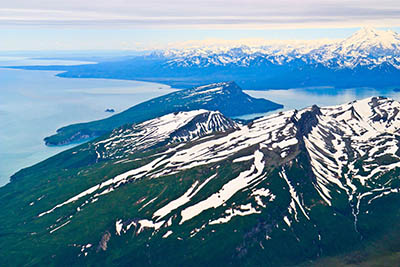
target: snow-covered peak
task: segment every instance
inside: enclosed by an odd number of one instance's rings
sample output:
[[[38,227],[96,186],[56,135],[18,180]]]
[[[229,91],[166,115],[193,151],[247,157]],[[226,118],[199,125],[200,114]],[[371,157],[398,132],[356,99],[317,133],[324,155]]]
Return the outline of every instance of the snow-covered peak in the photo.
[[[370,26],[365,26],[361,28],[359,28],[361,29],[352,35],[354,36],[358,35],[365,36],[378,36],[379,32],[383,32],[381,31],[376,29]]]
[[[196,96],[201,95],[205,95],[211,93],[218,94],[218,93],[222,94],[227,90],[225,89],[229,89],[229,91],[236,90],[240,91],[241,90],[237,85],[235,82],[231,81],[232,82],[223,82],[210,84],[193,88],[188,90],[188,97]]]
[[[133,154],[138,151],[146,149],[165,142],[169,143],[174,142],[180,142],[187,141],[213,133],[229,131],[238,128],[238,124],[226,117],[218,111],[210,111],[201,109],[192,111],[172,113],[126,128],[117,129],[106,139],[95,143],[96,151],[98,158],[113,157],[118,158],[123,156],[127,153]]]
[[[366,52],[374,55],[379,53],[382,54],[389,51],[394,51],[397,55],[400,51],[400,35],[392,31],[377,30],[373,28],[369,27],[365,27],[360,30],[348,38],[343,41],[339,44],[338,49],[342,54],[348,54],[352,52]]]
[[[321,108],[322,113],[326,116],[332,117],[336,120],[339,119],[346,123],[355,127],[360,131],[357,132],[355,128],[351,129],[353,133],[364,133],[366,131],[370,131],[372,135],[378,135],[384,133],[391,133],[396,134],[400,132],[400,103],[392,99],[383,97],[371,97],[365,99],[338,106]]]

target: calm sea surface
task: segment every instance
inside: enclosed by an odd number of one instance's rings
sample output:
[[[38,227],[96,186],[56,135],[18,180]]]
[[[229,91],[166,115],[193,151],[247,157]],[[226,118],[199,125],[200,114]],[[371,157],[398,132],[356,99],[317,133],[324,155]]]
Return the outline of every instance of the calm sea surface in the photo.
[[[257,98],[265,98],[284,105],[284,108],[278,111],[280,111],[295,109],[300,109],[311,106],[315,104],[321,107],[324,106],[328,106],[337,105],[353,101],[353,100],[362,99],[372,96],[384,96],[392,98],[396,100],[400,100],[400,92],[395,92],[393,88],[382,88],[384,89],[366,88],[337,89],[330,87],[319,87],[315,88],[301,88],[285,90],[250,91],[244,91],[248,94]],[[274,111],[266,113],[254,114],[239,117],[243,119],[250,119],[259,116],[267,115],[277,111]]]
[[[44,146],[43,138],[54,133],[56,129],[72,123],[89,121],[104,118],[113,114],[104,112],[106,108],[111,108],[118,112],[144,101],[173,91],[169,86],[154,83],[101,79],[69,79],[56,77],[57,72],[19,70],[0,68],[0,186],[8,182],[11,175],[20,169],[36,163],[73,146],[53,147]],[[0,66],[23,65],[39,65],[80,64],[87,62],[63,61],[30,60],[25,58],[9,57],[0,57]]]

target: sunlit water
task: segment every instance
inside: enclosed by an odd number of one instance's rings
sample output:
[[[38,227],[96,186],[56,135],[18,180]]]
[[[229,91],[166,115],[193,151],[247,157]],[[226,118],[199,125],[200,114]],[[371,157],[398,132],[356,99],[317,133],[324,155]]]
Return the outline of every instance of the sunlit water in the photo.
[[[337,105],[360,99],[362,99],[373,96],[384,96],[392,98],[396,100],[400,100],[400,92],[397,92],[392,88],[377,89],[373,88],[361,88],[339,89],[328,87],[320,87],[316,88],[301,88],[285,90],[250,91],[244,91],[248,94],[256,98],[264,98],[284,105],[284,108],[277,111],[281,111],[295,109],[300,109],[314,105],[318,105],[319,107]],[[254,114],[242,116],[239,118],[246,119],[250,119],[256,116],[262,116],[277,112],[276,111],[266,113]]]
[[[56,77],[57,72],[16,70],[0,68],[0,185],[7,183],[11,175],[20,169],[31,165],[73,146],[53,147],[44,146],[43,138],[54,133],[56,129],[72,123],[89,121],[113,115],[104,111],[108,108],[113,108],[117,113],[143,101],[174,91],[168,86],[154,83],[101,79],[69,79]],[[36,65],[37,63],[45,65],[68,63],[64,61],[52,61],[36,60],[32,62],[24,58],[0,58],[0,65],[22,65]],[[81,64],[82,62],[67,62],[72,64]]]
[[[0,56],[0,65],[3,66],[38,66],[59,65],[67,66],[76,65],[91,64],[95,64],[96,62],[83,61],[73,60],[56,60],[36,59],[27,57],[15,56]]]

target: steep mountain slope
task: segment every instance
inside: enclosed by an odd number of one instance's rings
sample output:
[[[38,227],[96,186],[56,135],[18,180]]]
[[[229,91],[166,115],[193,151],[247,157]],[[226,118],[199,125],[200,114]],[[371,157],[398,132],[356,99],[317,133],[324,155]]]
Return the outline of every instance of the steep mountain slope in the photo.
[[[172,114],[134,126],[115,130],[110,135],[67,151],[14,175],[11,183],[0,189],[0,203],[2,207],[0,233],[0,261],[2,265],[72,264],[85,265],[107,264],[120,265],[147,265],[198,266],[222,264],[248,266],[263,265],[284,266],[312,261],[317,259],[367,247],[375,247],[380,240],[392,245],[385,252],[400,249],[400,244],[386,241],[385,236],[389,236],[391,240],[400,240],[398,229],[400,213],[400,156],[399,152],[400,130],[400,103],[387,98],[369,98],[339,106],[320,108],[315,106],[299,111],[295,110],[279,113],[258,119],[247,125],[237,125],[219,113],[202,110]],[[365,255],[356,259],[359,263],[369,257]]]
[[[222,82],[183,90],[175,92],[141,103],[108,118],[92,122],[75,124],[60,128],[55,135],[45,138],[46,145],[61,145],[90,138],[97,137],[109,132],[116,128],[129,123],[138,123],[161,116],[174,112],[194,110],[197,109],[217,110],[228,116],[236,116],[255,113],[262,113],[278,109],[284,106],[264,99],[256,99],[246,94],[233,82]]]

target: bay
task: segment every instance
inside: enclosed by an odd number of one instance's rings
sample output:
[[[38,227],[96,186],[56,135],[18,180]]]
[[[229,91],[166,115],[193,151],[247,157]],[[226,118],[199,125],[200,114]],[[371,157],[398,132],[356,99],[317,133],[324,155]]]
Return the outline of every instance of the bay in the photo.
[[[104,111],[112,108],[116,112],[120,112],[134,105],[152,98],[166,94],[175,90],[165,85],[146,82],[103,79],[73,79],[56,77],[57,72],[51,71],[35,71],[0,68],[0,186],[8,182],[11,175],[22,168],[28,167],[62,151],[72,147],[77,144],[60,147],[48,147],[44,145],[43,138],[54,133],[56,129],[73,123],[90,121],[107,117],[113,114]],[[0,58],[0,65],[34,65],[38,64],[47,65],[64,63],[75,64],[88,63],[78,61],[72,62],[45,60],[32,60],[21,58]]]

